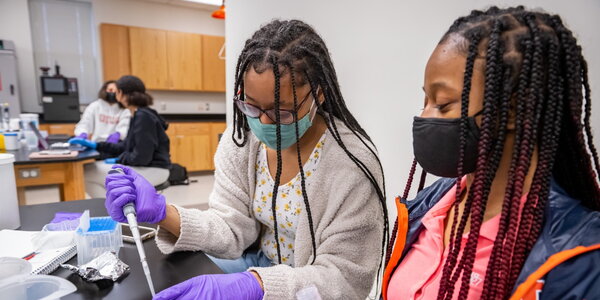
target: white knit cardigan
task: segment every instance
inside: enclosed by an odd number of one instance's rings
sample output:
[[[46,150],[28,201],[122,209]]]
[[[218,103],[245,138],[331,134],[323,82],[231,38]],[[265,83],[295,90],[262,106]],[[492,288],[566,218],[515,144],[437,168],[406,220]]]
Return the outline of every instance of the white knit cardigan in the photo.
[[[325,144],[318,168],[313,175],[314,183],[307,190],[314,227],[316,243],[316,261],[311,264],[313,254],[310,230],[305,206],[299,218],[295,242],[294,268],[284,264],[268,267],[249,268],[260,274],[264,287],[264,299],[295,299],[299,290],[316,287],[322,299],[366,299],[373,285],[381,255],[384,222],[381,205],[374,188],[371,183],[333,138],[330,131],[326,133],[331,141]],[[164,254],[176,251],[202,251],[216,257],[230,259],[239,258],[246,249],[258,239],[261,232],[261,224],[254,216],[252,208],[253,195],[255,187],[255,165],[260,143],[252,133],[248,132],[248,141],[244,147],[237,147],[232,140],[232,128],[228,128],[222,138],[215,156],[215,179],[214,188],[209,198],[209,209],[204,211],[176,207],[181,217],[180,237],[176,237],[164,229],[159,229],[156,241],[159,248]],[[382,172],[374,156],[339,119],[336,123],[339,132],[348,150],[363,162],[378,180],[381,186]]]

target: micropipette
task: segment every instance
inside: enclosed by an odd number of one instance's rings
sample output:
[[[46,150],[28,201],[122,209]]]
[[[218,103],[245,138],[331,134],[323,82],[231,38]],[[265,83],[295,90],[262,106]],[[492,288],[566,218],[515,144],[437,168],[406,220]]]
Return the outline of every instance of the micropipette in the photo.
[[[132,233],[138,251],[145,276],[152,295],[153,297],[155,294],[155,292],[152,281],[149,268],[146,260],[146,256],[140,236],[136,216],[136,212],[134,203],[127,203],[123,208],[123,212],[126,217]],[[109,170],[108,174],[115,174],[117,173],[124,174],[124,171],[120,168],[117,168]]]

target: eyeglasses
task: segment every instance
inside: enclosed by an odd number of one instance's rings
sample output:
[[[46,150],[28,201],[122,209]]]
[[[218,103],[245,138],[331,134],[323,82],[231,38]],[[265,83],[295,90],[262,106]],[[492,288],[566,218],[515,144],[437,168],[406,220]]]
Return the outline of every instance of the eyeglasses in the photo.
[[[238,100],[237,95],[234,99],[234,102],[240,111],[246,115],[247,117],[256,118],[260,117],[263,113],[267,115],[273,122],[276,122],[276,110],[272,109],[264,110],[256,106],[239,99]],[[299,108],[303,105],[311,94],[310,90],[302,101],[297,105],[295,109],[291,110],[280,109],[279,111],[280,119],[279,123],[285,125],[294,123],[296,121],[294,117],[294,112],[297,112]]]

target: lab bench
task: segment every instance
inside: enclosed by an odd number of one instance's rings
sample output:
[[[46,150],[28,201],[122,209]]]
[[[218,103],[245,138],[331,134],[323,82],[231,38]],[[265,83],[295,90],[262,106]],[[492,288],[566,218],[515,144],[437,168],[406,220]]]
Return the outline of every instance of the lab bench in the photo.
[[[217,148],[219,138],[226,128],[225,115],[221,114],[209,115],[211,114],[197,115],[192,115],[178,114],[176,115],[160,115],[169,123],[169,127],[166,133],[170,140],[170,146],[171,162],[180,164],[185,167],[189,172],[202,171],[209,171],[214,170],[214,165],[213,158]],[[50,134],[60,134],[73,135],[76,123],[42,123],[39,130],[46,130]]]
[[[125,243],[119,252],[119,258],[131,267],[128,275],[109,286],[103,286],[85,281],[79,276],[65,269],[60,268],[50,274],[67,279],[77,287],[77,292],[61,298],[67,300],[90,299],[150,299],[151,295],[146,282],[135,244]],[[157,292],[196,276],[204,274],[222,274],[221,270],[201,251],[193,252],[177,252],[167,255],[160,253],[153,238],[143,242],[154,285]],[[35,205],[20,206],[21,230],[39,230],[52,219],[56,212],[82,212],[89,208],[91,216],[106,216],[107,212],[104,206],[104,199],[90,199],[80,201],[64,202]],[[76,265],[78,259],[75,257],[66,263]],[[150,224],[139,224],[146,226],[157,227]]]

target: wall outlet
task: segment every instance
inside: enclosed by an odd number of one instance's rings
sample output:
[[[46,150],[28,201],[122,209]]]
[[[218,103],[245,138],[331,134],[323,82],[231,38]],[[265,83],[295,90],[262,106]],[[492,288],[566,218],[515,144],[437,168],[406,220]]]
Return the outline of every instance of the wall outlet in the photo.
[[[20,178],[27,179],[31,178],[35,178],[40,177],[40,169],[38,168],[30,168],[28,169],[21,169],[19,170],[19,174]]]
[[[160,110],[162,111],[166,111],[167,107],[166,103],[164,102],[160,102]]]
[[[197,106],[198,113],[199,112],[209,112],[211,108],[210,107],[210,103],[208,102],[204,102],[206,103],[199,103]]]

